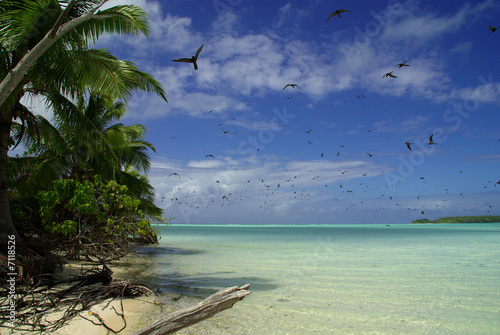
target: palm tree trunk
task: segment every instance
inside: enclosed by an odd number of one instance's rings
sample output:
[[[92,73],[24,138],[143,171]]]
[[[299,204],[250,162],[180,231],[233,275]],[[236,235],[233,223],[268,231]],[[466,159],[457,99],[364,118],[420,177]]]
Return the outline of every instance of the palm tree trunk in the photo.
[[[0,113],[0,244],[5,245],[9,235],[15,235],[18,242],[19,240],[19,236],[13,224],[10,213],[8,197],[7,174],[7,168],[9,141],[11,126],[11,116],[7,113]],[[1,250],[2,253],[5,250]]]

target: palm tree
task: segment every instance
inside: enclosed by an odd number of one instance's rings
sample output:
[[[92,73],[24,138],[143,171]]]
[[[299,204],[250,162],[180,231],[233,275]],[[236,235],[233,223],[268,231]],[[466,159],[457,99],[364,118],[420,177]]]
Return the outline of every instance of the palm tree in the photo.
[[[25,94],[45,94],[56,91],[75,98],[87,89],[124,99],[129,98],[134,90],[139,89],[156,93],[166,100],[162,86],[148,74],[141,71],[132,63],[120,60],[104,50],[89,49],[88,46],[105,33],[135,34],[142,33],[148,36],[149,26],[146,13],[138,7],[133,5],[116,6],[105,10],[99,10],[107,0],[72,0],[68,1],[44,0],[1,0],[0,5],[0,76],[1,80],[0,87],[0,241],[4,241],[8,234],[18,234],[11,220],[8,203],[7,172],[8,149],[11,144],[10,135],[13,119],[20,119],[23,125],[34,125],[35,116],[19,102]]]
[[[11,158],[14,167],[11,172],[14,180],[10,199],[18,199],[32,196],[40,190],[47,190],[51,188],[53,179],[70,178],[80,182],[91,178],[98,173],[106,181],[115,180],[119,183],[127,186],[131,195],[142,200],[144,213],[155,215],[161,214],[161,209],[154,205],[154,191],[147,178],[140,174],[147,172],[150,167],[150,159],[147,149],[155,150],[152,144],[144,140],[146,130],[144,126],[139,124],[127,126],[117,122],[126,112],[126,105],[122,102],[103,95],[90,94],[79,98],[75,104],[59,93],[54,93],[49,96],[54,112],[54,125],[40,115],[36,118],[38,132],[26,134],[22,139],[29,153],[26,157]],[[14,138],[20,140],[23,127],[19,124],[15,124]]]

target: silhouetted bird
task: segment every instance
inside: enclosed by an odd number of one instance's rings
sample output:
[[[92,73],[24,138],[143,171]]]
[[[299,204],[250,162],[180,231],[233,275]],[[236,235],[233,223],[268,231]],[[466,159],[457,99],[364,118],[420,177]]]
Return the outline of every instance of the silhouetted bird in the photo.
[[[194,66],[194,70],[196,70],[198,69],[197,62],[198,57],[203,47],[203,43],[202,45],[197,51],[195,55],[190,58],[183,58],[175,60],[172,61],[177,62],[183,62],[192,63]]]
[[[226,131],[221,129],[224,134],[231,134],[235,135],[236,133],[236,131],[233,133],[229,131]]]
[[[407,62],[405,61],[402,63],[400,63],[396,65],[400,68],[406,66],[411,66],[405,63]]]
[[[428,145],[433,145],[438,144],[434,142],[433,139],[433,134],[431,134],[431,137],[430,135]]]
[[[208,154],[208,156],[207,154],[205,158],[211,157],[214,158],[214,156],[210,154]]]
[[[311,134],[309,133],[313,130],[311,129],[308,130],[304,132],[309,134]]]
[[[350,10],[342,9],[338,10],[334,11],[336,12],[331,13],[327,20],[325,21],[328,22],[333,16],[337,15],[340,19],[341,15],[340,14],[344,12],[351,12]]]
[[[492,27],[490,24],[488,28],[491,32],[492,33],[496,31],[496,30],[500,28],[500,26],[498,27]]]
[[[177,175],[180,179],[182,177],[177,173],[173,172],[175,173],[171,173],[169,176],[169,177],[173,175]]]
[[[366,154],[370,157],[372,157],[374,155],[367,152]]]
[[[408,142],[405,142],[406,145],[410,151],[412,150],[410,146],[412,143]]]
[[[390,72],[385,74],[384,74],[383,78],[387,77],[396,78],[398,77],[392,74],[393,71]]]
[[[288,87],[296,88],[294,87],[296,87],[300,89],[300,87],[296,84],[287,84],[283,89],[283,90],[287,88]]]

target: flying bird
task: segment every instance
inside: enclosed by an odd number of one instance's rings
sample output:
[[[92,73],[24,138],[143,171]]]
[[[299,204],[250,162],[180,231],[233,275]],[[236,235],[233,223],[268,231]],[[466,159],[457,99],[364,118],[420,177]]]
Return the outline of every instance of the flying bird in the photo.
[[[398,77],[392,74],[393,71],[390,72],[389,72],[385,74],[384,74],[383,78],[387,77],[396,78]]]
[[[300,89],[300,87],[296,84],[287,84],[283,89],[284,90],[288,87],[296,88],[294,87],[296,87]]]
[[[414,143],[406,142],[405,143],[407,147],[410,151],[412,150],[410,146],[410,145]]]
[[[182,58],[174,60],[172,61],[177,62],[183,62],[192,63],[194,66],[194,70],[198,70],[197,61],[199,55],[204,45],[202,43],[202,45],[197,51],[195,55],[190,58]]]
[[[309,133],[313,130],[311,129],[308,130],[304,132],[309,134],[311,134]]]
[[[373,156],[374,155],[367,152],[365,153],[370,157],[371,157]]]
[[[211,154],[207,154],[205,158],[211,157],[213,158],[215,157]]]
[[[405,63],[407,62],[405,61],[402,63],[400,63],[396,65],[400,68],[406,66],[411,66]]]
[[[177,175],[180,179],[181,177],[178,173],[174,172],[175,173],[171,173],[169,176],[169,177],[173,175]]]
[[[491,29],[491,33],[495,32],[496,30],[500,28],[500,26],[498,27],[492,27],[490,24],[488,28],[490,31]]]
[[[334,11],[336,12],[331,13],[327,20],[325,21],[328,22],[333,16],[337,15],[340,19],[341,15],[339,14],[346,12],[351,12],[350,10],[342,9],[338,10]]]
[[[433,134],[431,134],[431,136],[429,138],[429,142],[426,144],[431,145],[433,145],[438,144],[434,142],[433,139]]]

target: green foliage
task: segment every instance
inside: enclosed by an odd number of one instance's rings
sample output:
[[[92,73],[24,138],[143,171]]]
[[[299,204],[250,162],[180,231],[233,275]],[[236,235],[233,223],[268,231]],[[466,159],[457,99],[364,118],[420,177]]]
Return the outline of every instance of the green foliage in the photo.
[[[146,173],[150,165],[147,150],[155,148],[144,139],[145,128],[139,125],[127,127],[120,124],[110,124],[119,119],[126,109],[123,102],[114,103],[116,99],[128,100],[136,89],[156,93],[166,102],[164,88],[150,74],[143,72],[133,63],[119,59],[105,50],[91,49],[90,44],[95,43],[101,35],[112,33],[125,34],[149,34],[149,25],[146,12],[135,5],[121,5],[103,9],[100,5],[107,1],[97,0],[60,1],[52,0],[6,0],[0,2],[0,78],[16,71],[16,65],[29,53],[33,51],[56,24],[65,24],[72,20],[88,17],[58,39],[34,63],[26,62],[30,69],[22,71],[22,80],[8,87],[9,97],[0,109],[2,115],[12,115],[12,119],[0,124],[3,130],[10,128],[12,137],[3,142],[1,159],[6,159],[7,145],[24,144],[28,153],[22,157],[9,158],[9,177],[0,181],[9,191],[9,204],[6,197],[2,197],[0,223],[9,223],[9,207],[16,226],[27,240],[50,242],[56,248],[77,254],[97,255],[100,248],[104,254],[117,254],[130,240],[139,239],[146,241],[156,241],[156,234],[151,228],[149,215],[161,215],[161,209],[154,205],[154,190],[145,176],[133,176],[125,171],[130,166],[137,171]],[[47,104],[54,111],[55,125],[34,114],[20,102],[24,95],[44,97]],[[85,100],[89,90],[94,90],[100,98]],[[128,191],[115,183],[107,183],[113,179],[128,186]],[[103,175],[103,181],[96,179],[96,174]],[[76,107],[72,104],[72,99],[78,99]]]
[[[161,209],[154,205],[154,190],[146,176],[141,174],[148,172],[150,165],[150,157],[147,150],[154,150],[154,145],[144,140],[146,128],[139,124],[127,126],[121,123],[117,123],[126,112],[126,104],[109,96],[92,94],[82,96],[75,102],[60,94],[54,92],[49,96],[55,112],[53,123],[40,116],[37,117],[38,133],[24,135],[23,142],[30,153],[22,157],[17,157],[9,159],[12,190],[10,199],[26,199],[41,190],[52,189],[52,181],[58,179],[73,179],[81,182],[97,174],[101,175],[104,180],[115,180],[128,187],[128,191],[133,197],[141,199],[141,209],[152,215],[161,215]],[[18,125],[13,131],[16,139],[20,136]]]
[[[157,241],[157,232],[151,225],[153,220],[157,223],[167,223],[165,219],[159,217],[149,218],[139,208],[141,204],[140,200],[129,195],[127,187],[112,180],[106,183],[101,180],[100,176],[96,175],[93,181],[86,180],[81,182],[70,179],[55,180],[53,190],[38,192],[37,197],[40,207],[40,214],[45,232],[56,236],[59,244],[59,250],[63,251],[68,257],[73,258],[84,256],[88,258],[107,259],[119,257],[125,253],[131,242],[136,241],[153,243]]]
[[[418,224],[421,223],[500,223],[500,216],[482,215],[484,216],[468,216],[448,217],[444,217],[436,219],[437,220],[421,219],[412,221],[412,223]]]

